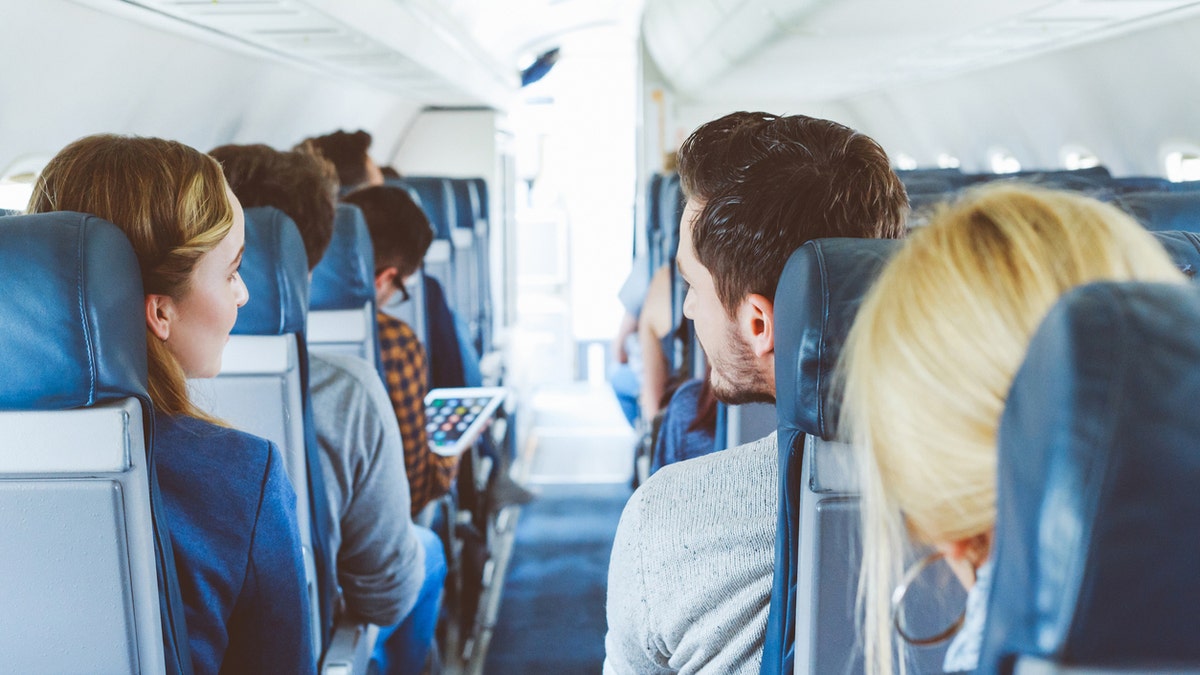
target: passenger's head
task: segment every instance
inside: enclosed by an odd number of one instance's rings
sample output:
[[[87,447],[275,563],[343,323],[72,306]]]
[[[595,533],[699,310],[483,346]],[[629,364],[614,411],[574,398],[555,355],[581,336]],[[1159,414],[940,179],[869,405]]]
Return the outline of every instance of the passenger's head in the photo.
[[[330,163],[303,143],[295,151],[281,152],[264,145],[224,145],[208,153],[220,162],[231,189],[244,207],[272,206],[281,210],[295,222],[305,246],[310,272],[324,255],[332,237],[336,204],[337,180]]]
[[[779,278],[791,253],[809,240],[826,237],[898,238],[903,236],[907,198],[902,184],[892,170],[886,154],[873,139],[834,122],[799,115],[779,117],[763,113],[737,112],[705,124],[693,132],[679,151],[679,171],[686,202],[681,227],[677,264],[689,288],[683,312],[695,322],[697,334],[712,365],[713,390],[720,399],[733,403],[774,400],[774,298]]]
[[[418,270],[434,236],[429,220],[421,209],[404,189],[390,186],[374,186],[358,190],[346,196],[344,201],[362,208],[374,247],[376,299],[379,304],[385,304],[398,289],[407,296],[403,281]]]
[[[365,131],[346,132],[340,130],[332,133],[308,139],[304,142],[311,142],[316,149],[335,166],[342,190],[348,190],[367,185],[379,185],[383,183],[383,176],[378,166],[368,153],[372,140],[371,135]]]
[[[150,395],[157,410],[173,415],[184,414],[206,418],[189,400],[184,378],[213,377],[219,372],[223,350],[240,308],[248,300],[248,293],[238,274],[244,239],[244,219],[240,205],[228,188],[219,165],[209,156],[180,143],[158,139],[97,135],[77,140],[58,153],[43,170],[30,201],[29,213],[69,210],[94,214],[117,225],[128,236],[138,260],[145,291]]]
[[[1160,246],[1147,231],[1115,208],[1083,196],[1018,186],[994,186],[976,192],[935,214],[928,225],[918,229],[881,274],[860,309],[843,353],[843,428],[855,444],[860,467],[863,558],[860,592],[869,673],[892,673],[890,596],[899,576],[905,549],[910,540],[938,547],[965,586],[973,584],[973,570],[987,560],[996,516],[997,429],[1010,384],[1022,361],[1033,333],[1056,300],[1073,287],[1099,280],[1185,281]]]

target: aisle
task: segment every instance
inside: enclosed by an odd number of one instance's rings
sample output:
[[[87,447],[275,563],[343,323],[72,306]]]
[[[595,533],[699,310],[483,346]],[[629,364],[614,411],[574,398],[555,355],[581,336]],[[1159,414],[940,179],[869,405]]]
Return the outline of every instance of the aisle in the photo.
[[[608,565],[612,542],[622,509],[629,496],[633,437],[608,389],[580,384],[541,387],[534,397],[532,408],[534,416],[525,463],[525,481],[540,494],[537,500],[521,508],[503,588],[499,614],[491,636],[484,673],[491,675],[546,673],[599,673],[603,658],[603,639],[606,628],[604,608]]]

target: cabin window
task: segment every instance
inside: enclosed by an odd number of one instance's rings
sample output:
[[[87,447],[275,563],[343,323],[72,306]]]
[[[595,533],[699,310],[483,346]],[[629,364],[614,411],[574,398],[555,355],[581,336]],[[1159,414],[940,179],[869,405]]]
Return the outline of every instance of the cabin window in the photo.
[[[1015,173],[1021,171],[1021,165],[1018,159],[1009,152],[1002,148],[995,148],[989,152],[989,163],[993,173],[1000,174]]]
[[[1089,150],[1081,146],[1065,146],[1060,153],[1062,164],[1067,170],[1076,170],[1092,168],[1100,166],[1101,162],[1097,156]]]
[[[900,170],[913,170],[918,168],[918,164],[915,158],[905,153],[897,153],[894,159],[896,168]]]
[[[33,191],[34,184],[42,168],[48,161],[49,157],[33,156],[26,156],[16,161],[0,173],[0,209],[23,211],[27,208],[29,200]]]
[[[29,200],[33,191],[33,179],[31,175],[28,180],[21,180],[22,176],[18,176],[16,180],[6,177],[0,179],[0,209],[23,211],[27,208]]]
[[[1175,182],[1195,181],[1200,180],[1200,149],[1191,149],[1187,150],[1176,150],[1166,153],[1164,159],[1166,176],[1170,181]]]
[[[937,167],[945,169],[951,169],[960,168],[960,160],[955,156],[948,153],[940,153],[937,158]]]

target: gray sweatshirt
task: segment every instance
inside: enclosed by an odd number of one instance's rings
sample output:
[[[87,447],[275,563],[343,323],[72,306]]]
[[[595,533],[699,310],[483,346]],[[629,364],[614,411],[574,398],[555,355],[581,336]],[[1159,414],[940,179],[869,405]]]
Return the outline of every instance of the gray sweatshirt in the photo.
[[[605,675],[695,673],[727,675],[759,673],[772,585],[778,496],[778,459],[776,434],[764,439],[662,468],[634,493],[624,510],[616,536],[609,570]]]
[[[326,354],[310,354],[310,387],[315,427],[329,504],[335,515],[329,545],[337,554],[337,575],[348,610],[362,619],[383,626],[396,624],[412,610],[424,579],[424,550],[414,531],[410,516],[410,497],[398,424],[378,372],[368,362],[355,357]]]

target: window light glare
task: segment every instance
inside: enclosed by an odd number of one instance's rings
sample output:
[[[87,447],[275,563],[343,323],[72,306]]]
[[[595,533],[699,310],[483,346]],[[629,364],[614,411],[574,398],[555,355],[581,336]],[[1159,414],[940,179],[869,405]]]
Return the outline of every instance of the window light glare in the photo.
[[[917,161],[910,155],[904,153],[900,153],[895,156],[895,164],[897,169],[902,170],[915,170],[918,166]]]
[[[1200,152],[1174,151],[1165,155],[1165,167],[1167,178],[1173,182],[1183,182],[1200,180]]]
[[[34,187],[33,182],[17,182],[9,180],[0,180],[0,209],[21,211],[25,210],[32,195]]]
[[[1068,170],[1076,170],[1092,168],[1096,167],[1100,165],[1100,161],[1098,157],[1089,151],[1081,149],[1071,149],[1063,152],[1063,165]]]
[[[940,153],[937,158],[936,163],[939,168],[948,169],[953,169],[960,168],[960,160],[956,157],[947,153]]]
[[[990,163],[993,173],[1000,174],[1018,173],[1021,169],[1021,163],[1012,155],[1002,151],[992,152],[990,159]]]

